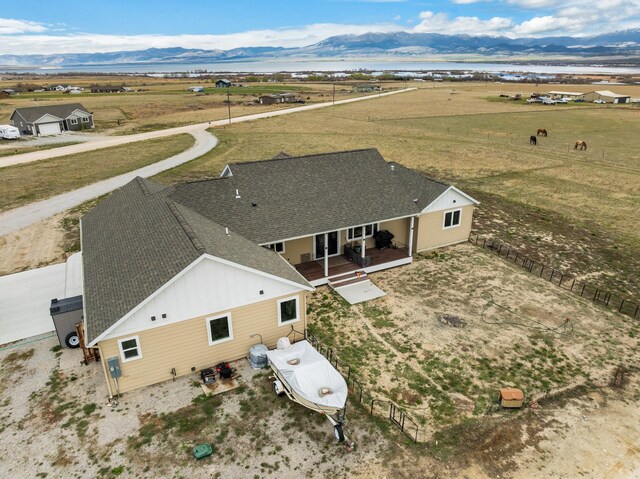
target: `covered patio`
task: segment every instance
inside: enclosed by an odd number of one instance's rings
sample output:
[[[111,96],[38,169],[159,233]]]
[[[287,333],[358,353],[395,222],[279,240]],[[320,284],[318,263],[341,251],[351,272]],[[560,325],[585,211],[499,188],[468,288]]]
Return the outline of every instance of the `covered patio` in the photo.
[[[325,276],[325,263],[324,259],[299,264],[294,267],[312,284],[318,285],[327,283],[330,278],[361,270],[368,272],[372,272],[403,264],[410,263],[412,259],[407,248],[391,248],[379,249],[371,248],[367,250],[367,256],[371,256],[371,264],[366,267],[362,267],[354,262],[350,261],[343,255],[328,258],[328,275]]]

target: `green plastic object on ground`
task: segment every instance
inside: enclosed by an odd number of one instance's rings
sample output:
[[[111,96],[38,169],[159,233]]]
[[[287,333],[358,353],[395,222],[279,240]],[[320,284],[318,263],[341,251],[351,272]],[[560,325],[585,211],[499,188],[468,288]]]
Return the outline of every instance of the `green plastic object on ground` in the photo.
[[[193,452],[194,457],[199,460],[209,456],[212,455],[213,449],[211,445],[207,443],[199,445],[198,445],[194,447]]]

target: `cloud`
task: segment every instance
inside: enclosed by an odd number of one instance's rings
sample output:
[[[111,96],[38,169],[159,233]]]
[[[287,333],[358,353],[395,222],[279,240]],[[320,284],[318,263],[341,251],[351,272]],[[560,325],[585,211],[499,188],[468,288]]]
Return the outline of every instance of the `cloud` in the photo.
[[[27,33],[42,32],[48,29],[41,23],[24,20],[3,18],[0,18],[0,35],[13,34]]]
[[[450,19],[446,13],[435,13],[431,11],[424,11],[419,14],[420,21],[411,31],[418,33],[437,33],[454,34],[487,35],[499,35],[514,27],[514,23],[511,19],[503,17],[495,17],[485,20],[475,17],[467,17],[461,16]]]
[[[335,35],[354,34],[362,34],[372,32],[390,32],[402,30],[394,23],[362,25],[326,23],[302,26],[298,28],[291,28],[275,30],[257,30],[221,35],[191,35],[187,34],[177,35],[104,35],[85,33],[58,35],[45,34],[39,35],[28,34],[18,35],[9,35],[1,37],[4,52],[15,54],[30,54],[34,52],[41,54],[66,53],[83,53],[121,51],[130,51],[151,48],[181,47],[185,48],[218,49],[225,50],[235,48],[255,46],[271,46],[298,47],[313,44]]]
[[[507,0],[507,3],[519,6],[524,8],[531,9],[536,9],[556,6],[562,3],[556,0]]]

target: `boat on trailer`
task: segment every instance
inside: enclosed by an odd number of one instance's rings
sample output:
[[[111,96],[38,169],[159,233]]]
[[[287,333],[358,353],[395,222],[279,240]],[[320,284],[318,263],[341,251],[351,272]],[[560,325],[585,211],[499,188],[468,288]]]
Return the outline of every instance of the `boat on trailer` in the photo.
[[[334,428],[334,434],[338,442],[345,442],[345,436],[343,430],[348,387],[344,378],[323,355],[318,352],[308,341],[304,340],[291,345],[287,338],[280,338],[277,349],[267,351],[268,362],[275,376],[273,382],[274,392],[279,396],[286,396],[291,400],[301,405],[326,416]]]

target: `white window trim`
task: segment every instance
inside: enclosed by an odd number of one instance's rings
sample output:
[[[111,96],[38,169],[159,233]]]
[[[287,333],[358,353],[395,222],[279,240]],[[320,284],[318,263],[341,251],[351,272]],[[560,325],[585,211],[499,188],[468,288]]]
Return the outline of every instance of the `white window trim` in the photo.
[[[78,119],[76,118],[71,118],[70,120],[71,124],[76,125],[78,124]]]
[[[277,301],[278,326],[290,325],[298,322],[301,320],[300,313],[300,301],[298,296],[291,296],[293,297],[284,298]],[[293,320],[282,322],[281,313],[281,304],[284,302],[290,301],[295,299],[296,303],[296,313],[297,319]]]
[[[123,363],[134,361],[143,358],[140,343],[139,336],[135,335],[118,340],[118,345],[122,362]],[[136,341],[136,347],[138,354],[136,357],[128,358],[125,357],[124,350],[122,346],[122,343],[133,339]]]
[[[85,123],[89,123],[89,117],[82,117],[82,122]]]
[[[232,316],[230,312],[222,314],[216,316],[212,316],[205,318],[205,323],[207,331],[208,342],[209,346],[217,345],[225,342],[233,340]],[[226,317],[229,331],[229,337],[220,339],[213,341],[211,334],[210,321],[220,319]]]
[[[443,229],[449,229],[458,227],[462,225],[462,208],[456,208],[456,209],[445,211],[443,215]],[[453,216],[456,211],[460,211],[459,218],[459,223],[457,224],[453,224],[450,226],[445,226],[446,222],[446,215],[449,213],[453,214],[452,215],[452,222],[453,220]]]
[[[372,234],[367,236],[365,232],[365,234],[364,239],[371,238],[375,234],[374,231],[374,226],[377,227],[377,231],[381,230],[380,229],[380,223],[370,223],[372,224],[368,224],[357,226],[352,228],[348,228],[346,233],[347,241],[355,241],[360,240],[363,238],[361,237],[351,237],[350,234],[351,230],[353,230],[358,229],[363,227],[372,226]]]
[[[340,230],[335,230],[326,233],[327,235],[336,231],[337,235],[337,252],[334,254],[329,254],[328,257],[332,257],[342,255],[341,248],[342,250],[342,235]],[[324,235],[325,233],[320,234],[316,234],[311,236],[313,245],[313,255],[314,261],[319,261],[324,260],[324,254],[322,257],[318,257],[317,252],[316,244],[316,240],[315,236]]]
[[[278,253],[281,254],[285,253],[285,243],[284,241],[281,241],[277,242],[271,243],[267,245],[268,248],[273,250]],[[282,244],[282,250],[280,251],[277,250],[276,245],[277,244]]]

